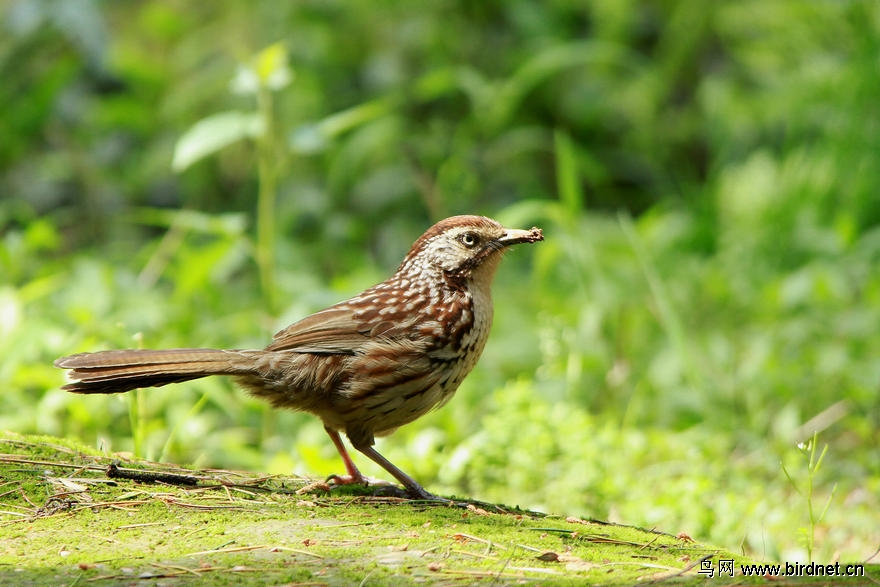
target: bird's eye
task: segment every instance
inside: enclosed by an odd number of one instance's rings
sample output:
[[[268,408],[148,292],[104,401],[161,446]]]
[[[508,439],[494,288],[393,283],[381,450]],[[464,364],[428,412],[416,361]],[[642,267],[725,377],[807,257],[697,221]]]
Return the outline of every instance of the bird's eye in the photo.
[[[459,240],[465,247],[470,248],[476,247],[480,240],[479,236],[473,232],[464,232],[459,238]]]

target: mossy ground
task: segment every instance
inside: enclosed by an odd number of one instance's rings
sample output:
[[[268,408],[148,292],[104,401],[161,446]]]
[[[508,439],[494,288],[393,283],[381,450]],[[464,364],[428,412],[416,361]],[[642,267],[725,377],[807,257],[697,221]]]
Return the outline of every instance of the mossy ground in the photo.
[[[107,477],[107,467],[122,457],[108,457],[71,442],[52,438],[24,437],[0,433],[0,585],[155,584],[268,585],[503,584],[581,585],[586,584],[681,583],[706,579],[698,573],[703,557],[749,562],[736,555],[693,542],[689,537],[473,503],[429,504],[388,497],[330,493],[318,489],[306,479],[270,477],[224,471],[195,471],[124,458],[119,467],[155,473],[187,475],[199,478],[196,487]]]

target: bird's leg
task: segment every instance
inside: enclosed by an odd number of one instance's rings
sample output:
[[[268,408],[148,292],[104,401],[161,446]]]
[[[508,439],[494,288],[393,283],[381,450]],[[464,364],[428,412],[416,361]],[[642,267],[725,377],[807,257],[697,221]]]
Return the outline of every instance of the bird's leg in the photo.
[[[331,481],[338,485],[355,484],[369,484],[368,480],[358,469],[351,458],[344,444],[338,431],[325,426],[325,430],[330,437],[334,445],[341,457],[345,466],[347,472],[346,476],[332,475],[326,480]]]
[[[371,445],[361,446],[355,445],[355,448],[378,464],[397,479],[406,489],[411,498],[416,499],[438,501],[449,501],[444,498],[432,494],[423,488],[422,486],[383,456]]]
[[[440,501],[448,501],[443,498],[434,495],[425,490],[422,486],[384,457],[370,445],[361,446],[354,445],[360,451],[382,467],[404,485],[411,498],[418,499]],[[362,474],[352,460],[344,444],[338,431],[325,426],[326,431],[340,455],[345,465],[347,472],[346,476],[332,475],[327,479],[338,485],[361,483],[367,485],[371,484],[371,480]]]

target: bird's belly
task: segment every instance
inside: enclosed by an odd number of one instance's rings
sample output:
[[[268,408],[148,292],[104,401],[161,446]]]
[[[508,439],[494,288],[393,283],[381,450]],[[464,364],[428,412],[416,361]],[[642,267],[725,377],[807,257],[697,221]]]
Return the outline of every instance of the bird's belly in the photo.
[[[423,377],[416,376],[407,378],[395,385],[370,391],[348,399],[338,398],[336,406],[331,412],[318,414],[329,427],[344,430],[355,428],[366,430],[377,436],[383,436],[391,433],[398,428],[419,418],[449,400],[467,374],[464,361],[449,361],[425,372]]]

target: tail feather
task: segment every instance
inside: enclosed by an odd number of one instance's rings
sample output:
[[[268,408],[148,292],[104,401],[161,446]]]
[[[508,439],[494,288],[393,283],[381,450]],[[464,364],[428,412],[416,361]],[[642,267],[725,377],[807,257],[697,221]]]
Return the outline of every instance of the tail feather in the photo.
[[[210,349],[169,349],[165,350],[118,350],[79,354],[63,357],[54,362],[57,367],[71,369],[69,375],[71,382],[62,387],[67,391],[86,394],[99,393],[119,393],[145,387],[154,387],[201,378],[210,375],[232,375],[248,373],[249,369],[241,367],[248,362],[240,360],[244,351],[230,351]]]

